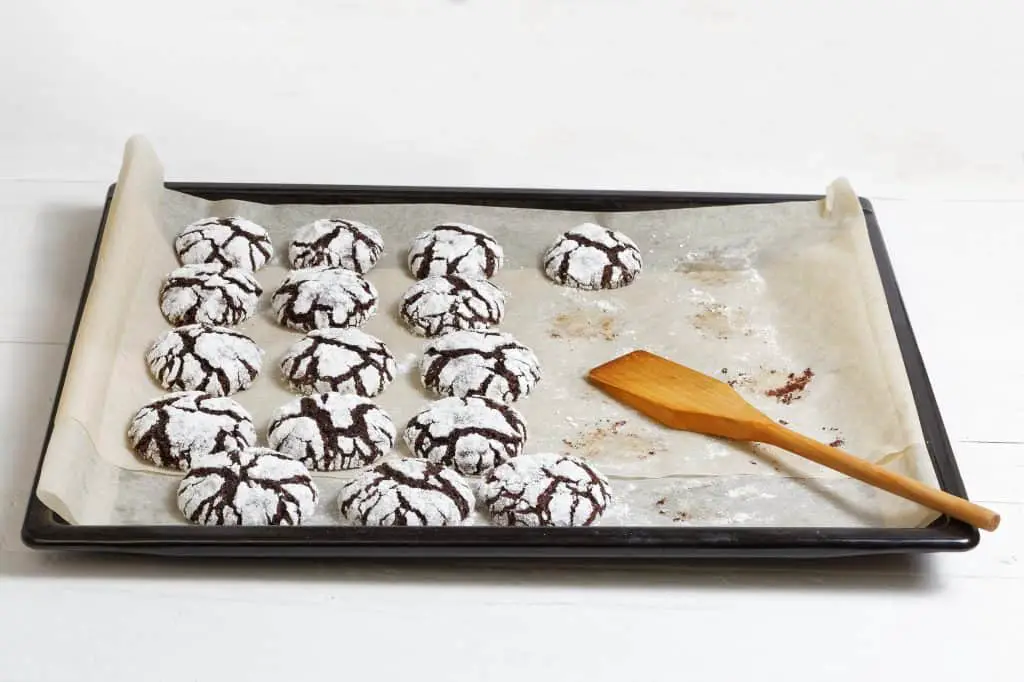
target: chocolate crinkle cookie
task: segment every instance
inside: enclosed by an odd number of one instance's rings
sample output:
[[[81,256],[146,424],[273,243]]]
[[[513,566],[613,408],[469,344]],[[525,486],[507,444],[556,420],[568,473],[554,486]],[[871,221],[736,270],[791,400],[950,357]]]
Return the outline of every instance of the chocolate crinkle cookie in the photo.
[[[473,278],[490,278],[503,266],[504,254],[503,249],[494,238],[484,231],[471,225],[456,223],[445,223],[437,226],[416,236],[411,243],[408,258],[410,273],[419,280],[434,275],[460,275]]]
[[[376,526],[439,526],[460,525],[466,520],[475,504],[474,496],[467,482],[456,472],[425,460],[408,458],[384,462],[361,474],[343,487],[338,495],[338,506],[342,520],[351,525]]]
[[[194,459],[220,451],[242,449],[256,444],[256,433],[251,415],[239,404],[230,398],[213,396],[199,391],[184,391],[167,394],[148,403],[139,410],[131,421],[128,430],[129,443],[138,457],[158,466],[188,470]]]
[[[262,289],[251,271],[241,268],[230,268],[217,263],[184,265],[173,271],[167,276],[160,292],[160,309],[169,323],[176,326],[198,323],[220,326],[233,326],[251,317],[257,309]]]
[[[337,219],[320,219],[300,227],[294,234],[289,247],[289,259],[293,268],[328,267],[341,267],[363,275],[373,268],[383,252],[383,240],[379,231],[358,221]]]
[[[224,451],[196,458],[192,467],[179,484],[177,495],[178,507],[187,520],[194,524],[233,526],[298,526],[314,515],[318,498],[318,491],[307,469],[302,463],[267,448],[253,447],[242,450]]]
[[[297,393],[306,394],[332,391],[370,397],[380,394],[394,379],[397,369],[393,354],[381,340],[358,329],[329,328],[310,331],[287,350],[280,363],[281,371],[290,388]]]
[[[522,455],[497,466],[484,480],[479,492],[496,525],[533,527],[552,526],[587,526],[597,523],[611,501],[611,489],[607,479],[581,459],[566,455],[545,453],[532,455]]]
[[[185,227],[175,240],[174,247],[181,264],[217,263],[227,267],[237,267],[255,271],[264,266],[273,256],[273,248],[267,229],[247,219],[236,217],[206,218],[195,222]]]
[[[526,424],[521,414],[511,406],[482,397],[448,397],[433,402],[414,416],[408,423],[403,435],[406,443],[415,456],[452,468],[465,475],[485,474],[498,465],[522,452],[527,434]]]
[[[421,364],[421,377],[424,387],[440,395],[460,397],[480,396],[507,403],[523,398],[530,393],[540,379],[539,361],[532,350],[518,342],[511,334],[492,331],[453,331],[426,344]]]
[[[633,240],[622,233],[591,223],[586,223],[563,234],[553,243],[544,256],[544,270],[548,277],[559,284],[570,287],[589,290],[622,288],[633,282],[642,269],[642,258],[639,249]]]
[[[377,311],[378,293],[372,284],[354,271],[336,267],[292,270],[272,295],[271,307],[277,321],[287,327],[300,331],[336,327],[357,327],[362,325]]]
[[[500,324],[505,313],[505,292],[487,280],[470,278],[454,275],[442,275],[425,278],[412,285],[404,294],[400,306],[400,317],[412,332],[421,336],[432,337],[454,330],[477,330]]]
[[[164,389],[172,391],[202,391],[215,396],[226,396],[248,388],[260,373],[263,352],[249,336],[226,328],[200,324],[194,324],[171,329],[160,335],[151,346],[146,357],[151,374]]]
[[[330,392],[298,398],[281,407],[272,417],[268,430],[268,445],[285,455],[299,460],[312,470],[331,471],[356,468],[373,463],[392,449],[396,439],[396,429],[389,415],[369,399],[354,395]]]

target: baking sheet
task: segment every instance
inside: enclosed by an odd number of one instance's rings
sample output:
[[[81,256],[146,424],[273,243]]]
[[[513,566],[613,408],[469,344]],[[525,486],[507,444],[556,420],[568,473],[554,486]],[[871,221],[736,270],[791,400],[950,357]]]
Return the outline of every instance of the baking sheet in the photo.
[[[528,452],[555,451],[584,455],[611,478],[617,501],[603,523],[632,525],[919,526],[934,520],[935,513],[768,446],[738,444],[663,428],[607,398],[584,380],[587,369],[635,348],[646,348],[729,381],[764,412],[807,434],[934,485],[935,481],[873,260],[859,203],[846,181],[834,182],[825,201],[642,212],[601,213],[445,205],[270,206],[237,201],[212,202],[164,189],[161,163],[145,140],[135,138],[129,143],[37,492],[41,500],[72,524],[183,524],[172,499],[179,475],[147,466],[133,456],[124,437],[127,423],[138,407],[162,392],[147,373],[143,357],[151,341],[168,327],[156,304],[162,278],[177,265],[171,242],[183,225],[205,216],[241,214],[269,228],[279,257],[256,275],[266,290],[260,315],[239,327],[265,349],[264,372],[253,388],[234,397],[253,413],[262,437],[271,412],[292,397],[278,376],[278,359],[301,335],[274,324],[267,309],[269,294],[285,275],[284,254],[292,230],[318,217],[349,217],[372,224],[384,234],[386,253],[368,277],[381,293],[380,311],[364,328],[385,341],[397,358],[401,376],[378,400],[400,428],[432,397],[419,386],[418,360],[425,340],[408,333],[396,318],[397,301],[413,280],[406,271],[404,247],[416,233],[444,221],[469,222],[490,231],[506,249],[506,266],[493,280],[510,294],[503,328],[537,351],[544,375],[536,392],[517,404],[529,426]],[[545,248],[561,232],[587,220],[624,231],[639,243],[645,260],[644,272],[633,285],[616,291],[582,292],[558,287],[545,278],[538,264]],[[323,495],[316,523],[336,523],[333,494],[351,472],[317,476]]]

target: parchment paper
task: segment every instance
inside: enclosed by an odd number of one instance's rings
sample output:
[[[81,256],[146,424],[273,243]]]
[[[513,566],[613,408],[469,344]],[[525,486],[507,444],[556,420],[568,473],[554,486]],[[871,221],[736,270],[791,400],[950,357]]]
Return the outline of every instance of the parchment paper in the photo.
[[[129,450],[124,430],[136,409],[163,391],[149,376],[143,359],[150,342],[168,326],[157,306],[160,282],[177,264],[171,242],[184,225],[205,216],[242,215],[268,227],[278,252],[276,261],[256,274],[265,289],[261,314],[239,327],[265,349],[264,370],[252,389],[233,396],[253,413],[262,438],[272,411],[293,397],[280,380],[278,363],[285,349],[302,336],[274,324],[265,304],[285,273],[286,243],[295,228],[321,216],[354,218],[376,226],[385,237],[386,254],[368,276],[381,294],[380,311],[364,328],[387,343],[399,362],[400,375],[378,400],[401,428],[431,397],[420,385],[418,363],[424,341],[405,330],[395,315],[400,296],[413,281],[405,267],[405,246],[415,234],[445,220],[472,223],[492,233],[506,249],[506,266],[493,280],[510,294],[503,328],[537,351],[544,375],[536,392],[518,404],[529,425],[528,452],[557,451],[585,456],[611,478],[617,499],[604,524],[918,526],[936,518],[932,512],[772,447],[743,445],[666,429],[612,401],[583,380],[588,369],[634,348],[646,348],[728,381],[768,414],[809,435],[930,483],[935,482],[855,194],[845,181],[834,182],[825,201],[662,211],[600,213],[447,205],[270,206],[237,201],[212,202],[164,189],[161,163],[145,140],[133,137],[128,147],[38,489],[40,499],[72,524],[183,523],[172,499],[179,475],[142,464]],[[538,267],[544,249],[560,233],[586,220],[624,231],[639,243],[645,260],[644,272],[633,285],[616,291],[582,292],[555,286]],[[335,523],[334,492],[353,472],[317,476],[323,495],[316,523]],[[791,374],[800,375],[814,373],[803,390],[773,396]],[[403,444],[392,456],[408,455]]]

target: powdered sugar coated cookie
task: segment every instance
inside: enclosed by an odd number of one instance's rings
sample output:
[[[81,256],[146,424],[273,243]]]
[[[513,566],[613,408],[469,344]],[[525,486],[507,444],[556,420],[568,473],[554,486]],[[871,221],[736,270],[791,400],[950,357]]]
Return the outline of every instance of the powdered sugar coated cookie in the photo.
[[[608,480],[582,459],[566,455],[546,453],[515,457],[498,466],[485,478],[479,492],[495,523],[502,526],[588,526],[598,522],[611,500],[611,490]]]
[[[328,267],[340,267],[364,274],[373,268],[383,252],[383,239],[379,231],[358,221],[337,219],[319,219],[301,227],[295,232],[289,247],[289,259],[293,268]]]
[[[187,470],[194,459],[223,450],[236,450],[255,445],[256,433],[251,415],[239,404],[230,398],[213,396],[199,391],[184,391],[167,394],[148,403],[139,410],[131,421],[128,430],[129,443],[139,457],[159,466]]]
[[[478,330],[499,324],[503,320],[505,309],[505,293],[487,280],[466,278],[454,275],[428,276],[412,285],[404,294],[400,306],[400,317],[412,332],[422,336],[433,337],[449,331],[463,329]]]
[[[384,462],[361,474],[342,488],[338,497],[339,512],[344,522],[353,525],[376,526],[445,526],[462,524],[474,506],[474,496],[467,482],[454,471],[421,459],[398,459]]]
[[[447,397],[433,402],[410,419],[403,435],[406,443],[415,456],[452,468],[465,475],[476,475],[489,472],[493,467],[521,453],[527,436],[526,424],[521,414],[509,405],[481,397]]]
[[[268,445],[285,455],[299,460],[312,470],[327,471],[358,468],[372,463],[393,449],[396,437],[396,429],[389,415],[369,399],[354,395],[330,392],[298,398],[282,406],[274,415],[268,428]]]
[[[292,390],[304,394],[332,391],[355,394],[366,397],[374,397],[383,391],[394,379],[397,369],[393,354],[382,341],[358,329],[330,328],[311,331],[287,350],[280,363],[282,373]]]
[[[182,391],[203,391],[215,396],[226,396],[248,388],[260,372],[263,352],[248,336],[226,328],[199,324],[193,324],[169,330],[160,335],[151,346],[146,357],[151,374],[165,390]]]
[[[359,327],[377,311],[378,293],[371,283],[355,272],[342,268],[310,268],[290,271],[271,298],[271,307],[277,321],[287,327],[301,331],[333,327]]]
[[[460,275],[472,278],[490,278],[503,266],[504,254],[502,247],[486,232],[471,225],[459,223],[445,223],[417,235],[410,245],[408,263],[411,274],[418,279],[434,275]]]
[[[197,458],[192,467],[179,484],[177,498],[179,509],[190,523],[205,525],[218,525],[265,526],[269,525],[298,526],[314,514],[318,497],[318,491],[307,469],[302,463],[265,448],[254,447],[242,450],[224,451]]]
[[[273,256],[273,247],[267,230],[253,222],[241,217],[206,218],[195,222],[185,227],[173,243],[181,264],[218,263],[226,267],[238,267],[256,271],[265,265]]]
[[[642,257],[636,243],[624,234],[592,223],[586,223],[561,235],[547,251],[544,257],[544,269],[548,277],[561,285],[588,290],[619,288],[628,285],[635,279],[642,269]]]
[[[441,395],[458,397],[481,396],[503,402],[515,401],[528,395],[540,379],[539,362],[534,352],[520,343],[510,334],[493,331],[454,331],[441,336],[426,345],[421,363],[421,378],[425,387]]]
[[[160,308],[168,322],[175,326],[200,323],[218,326],[233,326],[251,317],[257,309],[262,289],[251,271],[241,268],[227,268],[219,263],[188,264],[171,272],[165,280],[160,293]]]

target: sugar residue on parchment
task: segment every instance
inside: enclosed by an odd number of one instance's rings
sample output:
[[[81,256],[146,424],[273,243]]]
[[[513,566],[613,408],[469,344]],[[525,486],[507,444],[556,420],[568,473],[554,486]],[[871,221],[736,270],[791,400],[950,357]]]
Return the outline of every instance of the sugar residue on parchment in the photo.
[[[736,305],[727,305],[718,301],[712,296],[698,289],[692,289],[690,297],[696,308],[695,312],[690,315],[690,320],[693,326],[701,335],[722,340],[728,339],[734,336],[752,336],[754,332],[748,313],[743,307]]]
[[[630,428],[627,420],[602,419],[578,432],[574,437],[563,439],[562,444],[568,448],[568,453],[589,459],[598,460],[612,456],[621,456],[643,460],[650,458],[665,450],[664,443],[637,432]]]
[[[550,338],[565,339],[600,340],[610,341],[619,337],[623,332],[623,324],[619,314],[619,307],[607,301],[596,301],[584,303],[574,303],[570,309],[559,312],[550,319],[548,334]]]

